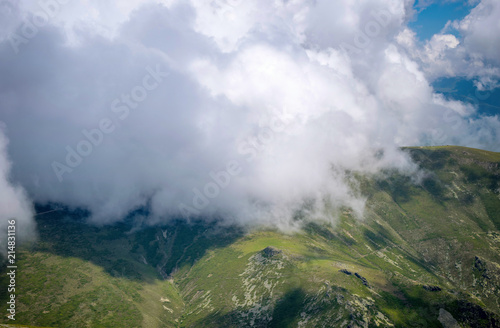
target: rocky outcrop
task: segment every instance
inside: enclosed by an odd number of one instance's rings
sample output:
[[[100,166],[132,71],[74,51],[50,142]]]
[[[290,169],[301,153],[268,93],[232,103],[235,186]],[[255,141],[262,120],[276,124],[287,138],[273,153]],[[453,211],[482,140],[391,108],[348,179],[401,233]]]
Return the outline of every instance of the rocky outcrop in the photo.
[[[357,273],[354,273],[355,276],[359,279],[360,279],[364,286],[365,285],[366,287],[370,287],[369,286],[367,279],[362,276],[356,272]]]
[[[439,315],[438,319],[443,326],[445,328],[460,328],[460,326],[455,318],[449,312],[442,308],[439,311]]]
[[[282,253],[282,251],[272,246],[269,246],[267,247],[261,251],[262,255],[263,256],[267,258],[273,257],[277,255]]]
[[[426,290],[432,292],[438,292],[442,290],[441,288],[437,286],[423,285],[422,287]]]

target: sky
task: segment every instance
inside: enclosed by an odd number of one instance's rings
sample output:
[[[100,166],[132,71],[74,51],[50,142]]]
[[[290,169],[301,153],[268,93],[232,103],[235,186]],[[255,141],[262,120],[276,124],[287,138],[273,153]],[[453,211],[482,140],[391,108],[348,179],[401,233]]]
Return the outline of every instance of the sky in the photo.
[[[418,179],[419,171],[400,147],[407,146],[452,144],[500,151],[499,115],[479,113],[477,104],[497,88],[500,75],[500,2],[493,0],[469,1],[465,6],[453,1],[371,0],[252,0],[160,0],[134,1],[1,0],[0,13],[0,230],[6,231],[6,218],[17,218],[19,235],[27,238],[35,233],[33,204],[54,203],[90,211],[89,224],[112,224],[141,209],[134,220],[145,225],[159,224],[175,218],[218,218],[247,226],[268,225],[287,230],[297,228],[296,216],[301,210],[309,219],[335,222],[336,212],[349,207],[355,216],[362,218],[366,200],[358,193],[348,171],[374,175],[391,168]],[[433,82],[443,78],[464,78],[474,84],[477,90],[468,103],[442,95],[433,88]]]
[[[431,2],[423,0],[425,1],[416,1],[414,7],[417,12],[413,19],[409,22],[408,26],[417,34],[417,38],[423,41],[431,39],[433,35],[441,32],[449,21],[461,20],[467,16],[476,3],[467,1],[433,1]],[[457,31],[448,31],[457,36],[458,36]]]

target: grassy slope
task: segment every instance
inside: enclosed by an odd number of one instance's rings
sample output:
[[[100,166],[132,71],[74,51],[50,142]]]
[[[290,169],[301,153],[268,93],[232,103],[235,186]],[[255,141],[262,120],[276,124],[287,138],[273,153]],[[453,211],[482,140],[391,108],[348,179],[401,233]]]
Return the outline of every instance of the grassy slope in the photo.
[[[83,224],[65,219],[63,215],[56,214],[39,220],[40,242],[18,253],[18,269],[16,294],[18,298],[16,321],[44,326],[71,327],[89,326],[94,327],[138,327],[143,326],[152,327],[163,322],[173,325],[175,319],[165,313],[164,304],[179,313],[183,304],[179,298],[176,288],[172,283],[161,280],[154,268],[141,262],[131,251],[132,238],[124,234],[124,227],[105,228],[101,231]],[[172,305],[167,302],[159,302],[162,297],[171,301]]]
[[[125,224],[98,229],[82,224],[65,212],[38,217],[40,241],[20,253],[18,284],[18,323],[60,327],[199,327],[254,326],[258,327],[317,326],[389,326],[442,327],[439,319],[440,309],[445,309],[465,327],[494,326],[499,314],[500,276],[500,209],[499,190],[500,154],[462,147],[408,148],[426,175],[418,185],[406,177],[389,171],[386,177],[358,177],[362,193],[368,197],[366,217],[362,222],[351,216],[349,209],[343,211],[335,227],[328,224],[308,223],[302,233],[285,235],[275,231],[256,231],[244,235],[237,229],[220,229],[210,224],[187,225],[177,222],[161,228],[149,228],[131,233]],[[440,287],[441,291],[427,291],[423,285]],[[2,287],[0,299],[6,298]],[[366,279],[366,284],[355,273]],[[338,270],[347,270],[350,275]]]

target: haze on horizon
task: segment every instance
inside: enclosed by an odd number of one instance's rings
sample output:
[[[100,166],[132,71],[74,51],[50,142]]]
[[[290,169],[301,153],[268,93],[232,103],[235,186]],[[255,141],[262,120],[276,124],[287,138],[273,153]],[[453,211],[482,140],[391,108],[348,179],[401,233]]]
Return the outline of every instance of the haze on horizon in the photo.
[[[418,22],[418,14],[436,1],[386,0],[357,1],[297,0],[130,1],[2,0],[0,8],[0,228],[5,230],[7,217],[17,217],[22,233],[33,231],[33,203],[59,203],[91,210],[90,223],[105,224],[119,221],[138,208],[147,208],[149,216],[137,218],[147,224],[161,223],[173,217],[220,217],[246,225],[267,224],[285,229],[294,228],[293,215],[307,203],[312,218],[335,220],[328,208],[350,207],[361,217],[365,201],[353,190],[345,169],[371,173],[393,168],[412,174],[416,168],[399,147],[423,145],[460,145],[498,151],[500,147],[500,123],[498,115],[478,115],[476,105],[500,84],[500,2],[493,0],[467,1],[467,16],[449,21],[429,39],[421,39],[411,27]],[[474,82],[479,92],[473,94],[469,103],[447,98],[433,90],[432,82],[441,77],[464,77]]]

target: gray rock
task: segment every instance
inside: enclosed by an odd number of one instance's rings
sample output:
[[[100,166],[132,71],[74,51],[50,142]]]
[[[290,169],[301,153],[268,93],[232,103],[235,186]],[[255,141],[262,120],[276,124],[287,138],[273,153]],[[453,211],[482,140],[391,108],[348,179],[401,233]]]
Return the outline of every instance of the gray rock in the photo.
[[[263,256],[267,258],[269,258],[282,253],[282,251],[272,246],[269,246],[267,247],[261,251]]]
[[[439,315],[438,319],[443,326],[445,328],[460,328],[460,326],[453,316],[449,312],[442,308],[441,307],[439,311]]]

